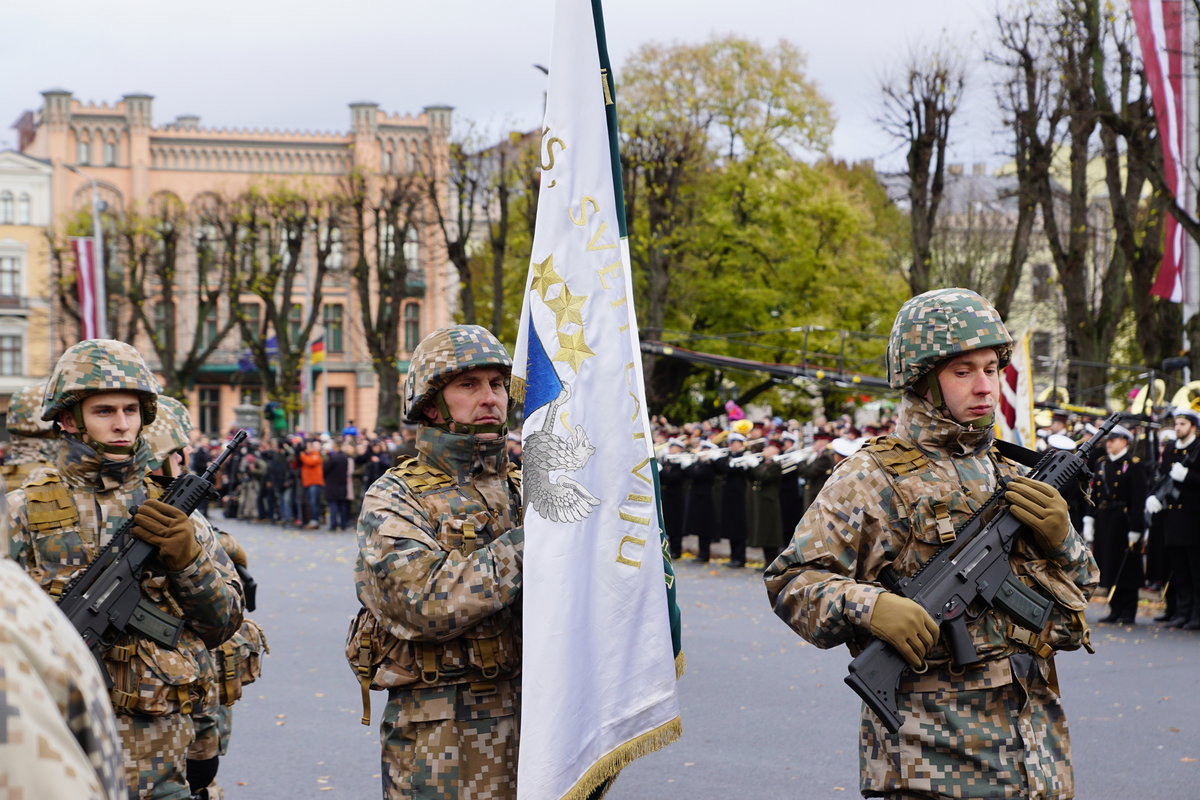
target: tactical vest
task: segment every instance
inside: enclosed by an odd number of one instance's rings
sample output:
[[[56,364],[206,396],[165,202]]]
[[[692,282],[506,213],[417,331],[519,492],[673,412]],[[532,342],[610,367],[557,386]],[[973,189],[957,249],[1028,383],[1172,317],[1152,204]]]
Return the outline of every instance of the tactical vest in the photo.
[[[189,714],[194,703],[207,694],[208,687],[201,679],[201,670],[195,654],[189,651],[198,640],[185,629],[176,651],[167,649],[150,640],[123,634],[103,655],[104,666],[113,682],[109,695],[116,712],[154,716],[176,713]],[[32,550],[37,564],[27,572],[57,601],[65,587],[79,570],[60,571],[53,569],[42,558],[49,550],[79,562],[81,568],[95,558],[99,551],[96,532],[83,524],[73,495],[56,470],[48,469],[39,472],[23,484],[26,518],[33,545]],[[142,577],[142,593],[161,609],[177,617],[183,617],[185,613],[168,591],[166,576],[147,568]],[[145,489],[150,498],[161,496],[162,490],[146,480]],[[77,536],[83,552],[70,552],[77,547],[71,542]]]
[[[502,609],[451,641],[411,641],[398,639],[364,606],[351,623],[344,652],[360,683],[363,705],[362,724],[370,725],[370,690],[382,690],[419,684],[424,687],[469,683],[473,691],[486,693],[490,684],[515,677],[520,667],[519,615],[511,608]],[[409,455],[387,472],[399,478],[435,520],[442,519],[433,535],[444,551],[470,554],[509,529],[496,520],[481,527],[479,520],[490,512],[477,496],[466,491],[453,478]],[[511,522],[513,526],[521,525],[520,472],[512,467],[506,477],[515,518]]]
[[[935,475],[928,456],[911,442],[889,435],[870,440],[863,448],[887,476],[892,488],[898,524],[909,532],[889,568],[898,577],[913,576],[941,547],[955,540],[956,531],[987,499],[958,482],[952,483]],[[1056,649],[1082,639],[1089,652],[1088,627],[1083,614],[1088,601],[1075,583],[1053,561],[1043,558],[1019,538],[1010,559],[1014,573],[1024,584],[1036,588],[1055,601],[1049,620],[1042,631],[1030,631],[1014,624],[999,609],[983,613],[967,625],[976,649],[982,654],[998,657],[1017,650],[1014,644],[1048,659]],[[999,475],[1005,478],[1019,476],[1019,470],[993,447],[987,456]],[[949,652],[940,640],[929,653],[927,663],[937,666],[949,662]]]
[[[45,462],[28,462],[24,463],[0,465],[0,475],[4,477],[6,494],[22,487],[35,470],[46,466]]]

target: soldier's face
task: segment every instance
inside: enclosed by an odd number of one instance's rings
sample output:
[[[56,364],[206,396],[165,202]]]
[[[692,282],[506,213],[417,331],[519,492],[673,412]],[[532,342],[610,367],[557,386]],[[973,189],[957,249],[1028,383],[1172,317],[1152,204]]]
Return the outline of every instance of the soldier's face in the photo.
[[[1127,449],[1128,443],[1126,439],[1122,436],[1111,436],[1106,438],[1105,443],[1106,450],[1109,455],[1115,456]]]
[[[989,348],[961,354],[940,367],[937,376],[946,406],[954,420],[967,425],[994,412],[1000,393],[998,357],[994,349]]]
[[[85,397],[80,405],[84,424],[88,437],[102,444],[117,446],[131,446],[136,439],[141,427],[141,405],[137,395],[130,392],[106,392]],[[63,429],[69,433],[80,433],[72,414],[66,413],[60,420]],[[106,453],[106,457],[116,462],[128,459],[129,454]]]
[[[455,422],[472,425],[498,425],[503,423],[507,416],[508,396],[504,372],[496,367],[480,367],[463,372],[441,390],[447,409]],[[440,410],[434,406],[426,409],[426,414],[434,423],[442,423]],[[498,433],[479,434],[479,438],[497,438]]]
[[[1185,417],[1179,417],[1174,420],[1174,429],[1177,439],[1184,440],[1191,436],[1195,429],[1193,423]]]

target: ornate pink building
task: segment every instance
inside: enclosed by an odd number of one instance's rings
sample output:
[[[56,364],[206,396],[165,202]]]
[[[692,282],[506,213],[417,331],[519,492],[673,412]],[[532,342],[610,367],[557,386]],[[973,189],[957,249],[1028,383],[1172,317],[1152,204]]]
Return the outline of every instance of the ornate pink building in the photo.
[[[139,93],[127,94],[114,104],[83,103],[62,89],[44,91],[42,108],[24,113],[17,123],[19,152],[51,164],[51,226],[62,226],[66,218],[91,207],[92,179],[98,184],[102,199],[113,209],[145,208],[156,195],[171,194],[190,205],[199,194],[231,196],[265,181],[294,181],[331,190],[354,168],[377,187],[388,176],[413,170],[421,153],[430,154],[433,165],[445,165],[452,108],[431,105],[415,116],[388,115],[372,102],[350,103],[350,131],[329,133],[204,128],[196,116],[179,116],[174,122],[155,127],[152,116],[153,97]],[[361,431],[375,426],[378,392],[397,388],[379,386],[362,336],[362,310],[347,269],[339,269],[324,281],[321,312],[326,356],[301,423],[312,430],[337,432],[345,421],[353,420]],[[401,343],[405,358],[424,333],[450,323],[456,284],[437,225],[430,220],[403,244],[416,259],[422,276],[407,288],[418,296],[405,302]],[[260,407],[264,399],[255,374],[238,370],[238,357],[245,352],[236,326],[204,367],[189,396],[194,421],[205,434],[223,432],[235,423],[235,407]],[[196,320],[196,304],[184,302],[179,337],[189,342],[197,325],[219,326],[229,312],[227,304],[218,309],[218,319]],[[308,311],[310,287],[300,284],[291,300]],[[195,260],[195,236],[190,236],[181,260],[184,269]],[[154,366],[154,352],[147,342],[136,342]],[[69,342],[51,342],[52,358]],[[189,282],[181,272],[178,291],[187,293]],[[255,302],[247,295],[229,301]]]

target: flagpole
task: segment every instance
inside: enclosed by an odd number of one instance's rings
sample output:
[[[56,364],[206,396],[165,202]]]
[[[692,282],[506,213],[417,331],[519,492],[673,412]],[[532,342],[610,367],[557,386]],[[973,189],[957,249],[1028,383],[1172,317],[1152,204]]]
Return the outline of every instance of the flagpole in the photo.
[[[1183,205],[1188,215],[1194,219],[1197,213],[1196,194],[1200,183],[1197,179],[1197,140],[1200,135],[1200,77],[1197,73],[1197,26],[1200,22],[1194,3],[1184,1],[1182,5],[1182,66],[1184,89],[1182,97],[1184,116],[1182,152],[1184,179],[1181,189]],[[1200,245],[1190,236],[1184,236],[1183,283],[1183,348],[1185,352],[1190,348],[1186,325],[1200,310]],[[1184,382],[1190,381],[1189,371],[1185,367]]]

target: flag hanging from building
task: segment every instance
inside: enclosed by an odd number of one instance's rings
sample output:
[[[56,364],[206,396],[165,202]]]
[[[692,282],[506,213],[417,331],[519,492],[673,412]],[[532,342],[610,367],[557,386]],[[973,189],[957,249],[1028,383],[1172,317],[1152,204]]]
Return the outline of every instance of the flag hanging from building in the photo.
[[[1172,194],[1183,205],[1188,190],[1186,178],[1185,108],[1182,22],[1183,13],[1181,0],[1132,0],[1133,18],[1151,96],[1162,153],[1165,179]],[[1173,215],[1167,214],[1164,221],[1164,243],[1162,263],[1150,293],[1174,302],[1183,302],[1185,280],[1184,231]]]
[[[90,237],[71,237],[70,242],[76,261],[76,282],[81,324],[81,340],[99,338],[99,315],[100,311],[95,280],[95,260],[94,239]]]
[[[532,255],[514,361],[513,394],[524,406],[523,441],[524,561],[523,678],[518,800],[581,800],[633,759],[675,741],[681,731],[677,699],[678,615],[673,603],[673,575],[663,547],[650,428],[646,411],[616,144],[616,114],[599,0],[557,0],[543,141],[542,170]]]
[[[1001,382],[1000,410],[995,423],[996,434],[1000,439],[1034,450],[1037,441],[1033,407],[1032,369],[1029,343],[1031,335],[1027,332],[1015,342],[1010,362],[1002,371]]]
[[[310,363],[314,365],[321,363],[325,360],[325,346],[324,335],[312,342],[310,349]]]

